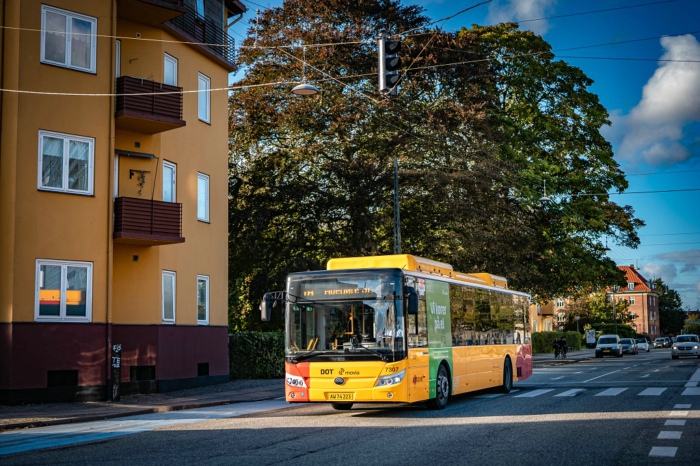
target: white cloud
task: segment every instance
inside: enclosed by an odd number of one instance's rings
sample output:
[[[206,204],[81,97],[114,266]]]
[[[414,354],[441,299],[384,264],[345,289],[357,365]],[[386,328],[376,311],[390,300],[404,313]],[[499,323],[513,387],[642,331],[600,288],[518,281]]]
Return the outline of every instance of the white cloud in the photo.
[[[641,101],[625,116],[613,111],[610,118],[613,123],[612,133],[622,136],[617,154],[622,159],[634,163],[644,162],[649,165],[669,165],[683,161],[690,157],[691,153],[683,142],[684,128],[694,122],[700,121],[700,62],[700,43],[691,35],[661,38],[661,44],[665,50],[661,60],[660,65],[644,87]]]
[[[488,22],[497,23],[522,20],[538,19],[547,16],[553,9],[558,0],[497,0],[489,4]],[[546,20],[529,22],[521,26],[524,29],[528,29],[539,35],[543,35],[549,30],[549,24]]]
[[[641,267],[641,270],[645,278],[650,281],[656,278],[660,278],[667,284],[673,283],[677,275],[677,271],[674,265],[654,263],[650,263]]]

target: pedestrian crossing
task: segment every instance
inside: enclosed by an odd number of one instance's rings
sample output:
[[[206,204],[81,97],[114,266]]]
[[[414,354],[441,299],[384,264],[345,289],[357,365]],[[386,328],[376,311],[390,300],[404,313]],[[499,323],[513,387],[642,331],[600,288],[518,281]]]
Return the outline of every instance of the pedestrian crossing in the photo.
[[[617,387],[604,389],[598,391],[593,389],[579,388],[563,390],[553,389],[537,389],[524,391],[518,390],[512,390],[511,395],[515,398],[533,398],[548,394],[554,397],[573,397],[584,394],[590,394],[597,397],[613,397],[618,396],[630,390],[635,390],[635,388],[625,387]],[[641,389],[637,388],[636,396],[642,396],[651,397],[663,395],[670,387],[650,387]],[[700,396],[700,388],[692,387],[685,387],[680,396]]]

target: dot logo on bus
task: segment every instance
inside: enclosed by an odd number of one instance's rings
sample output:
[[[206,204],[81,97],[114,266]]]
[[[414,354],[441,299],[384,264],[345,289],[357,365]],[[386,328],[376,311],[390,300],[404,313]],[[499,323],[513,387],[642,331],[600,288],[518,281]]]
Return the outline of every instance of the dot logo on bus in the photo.
[[[334,369],[320,369],[320,374],[323,375],[332,375]]]
[[[345,381],[344,378],[340,377],[336,377],[334,380],[334,383],[338,385],[343,385]]]

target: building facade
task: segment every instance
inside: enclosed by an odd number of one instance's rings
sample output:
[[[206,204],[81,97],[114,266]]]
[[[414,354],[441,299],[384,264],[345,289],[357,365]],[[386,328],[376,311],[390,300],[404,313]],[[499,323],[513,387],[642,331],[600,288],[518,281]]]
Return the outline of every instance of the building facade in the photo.
[[[228,320],[228,188],[228,111],[226,90],[229,72],[234,71],[233,45],[225,31],[246,9],[239,1],[227,0],[0,0],[0,80],[0,227],[0,402],[43,401],[74,399],[106,399],[119,392],[171,390],[228,380],[227,324]]]

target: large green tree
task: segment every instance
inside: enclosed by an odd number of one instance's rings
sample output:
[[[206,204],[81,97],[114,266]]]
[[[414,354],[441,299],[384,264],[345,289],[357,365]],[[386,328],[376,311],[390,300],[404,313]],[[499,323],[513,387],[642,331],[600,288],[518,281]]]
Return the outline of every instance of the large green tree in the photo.
[[[451,34],[432,27],[419,6],[403,7],[396,0],[316,1],[286,0],[282,7],[265,10],[251,27],[239,55],[245,74],[230,97],[230,236],[231,324],[234,329],[258,328],[257,304],[264,291],[284,288],[284,277],[289,271],[323,268],[329,257],[393,253],[393,157],[399,161],[402,252],[445,261],[464,272],[487,271],[508,277],[512,286],[546,298],[622,279],[616,265],[604,258],[600,239],[606,235],[630,246],[637,244],[636,229],[640,224],[629,207],[617,206],[605,193],[611,189],[624,190],[627,184],[599,130],[607,121],[607,112],[586,88],[592,83],[580,70],[555,59],[545,40],[512,24],[465,29]],[[377,93],[377,31],[402,39],[403,77],[397,97],[389,98]],[[306,79],[323,90],[318,96],[300,97],[288,93],[293,85]],[[554,201],[544,206],[539,202],[545,181]]]
[[[655,278],[652,282],[656,290],[660,292],[659,301],[659,318],[660,330],[662,335],[676,335],[682,332],[685,320],[685,315],[682,308],[682,300],[678,292],[668,287],[661,278]]]

